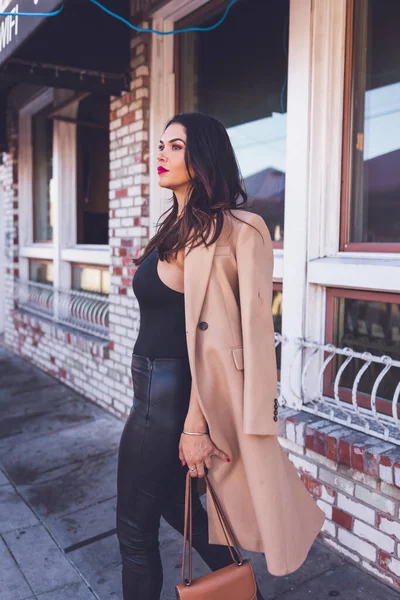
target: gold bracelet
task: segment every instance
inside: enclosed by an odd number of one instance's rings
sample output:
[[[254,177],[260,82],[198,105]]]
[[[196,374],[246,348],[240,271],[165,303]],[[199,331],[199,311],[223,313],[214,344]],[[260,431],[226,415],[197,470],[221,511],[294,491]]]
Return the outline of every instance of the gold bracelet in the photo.
[[[199,436],[204,435],[208,435],[208,432],[202,432],[204,433],[198,432],[189,432],[183,431],[182,433],[186,435],[195,435]]]

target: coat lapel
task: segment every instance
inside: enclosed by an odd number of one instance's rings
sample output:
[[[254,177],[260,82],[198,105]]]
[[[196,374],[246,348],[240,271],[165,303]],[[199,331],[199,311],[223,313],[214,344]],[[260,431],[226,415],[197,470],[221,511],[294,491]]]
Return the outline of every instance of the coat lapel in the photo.
[[[216,242],[207,247],[203,244],[193,249],[189,253],[189,248],[186,246],[184,258],[184,282],[185,304],[185,312],[186,328],[188,335],[187,339],[189,356],[194,360],[195,340],[195,335],[210,276],[216,244]],[[212,232],[207,240],[212,238]]]

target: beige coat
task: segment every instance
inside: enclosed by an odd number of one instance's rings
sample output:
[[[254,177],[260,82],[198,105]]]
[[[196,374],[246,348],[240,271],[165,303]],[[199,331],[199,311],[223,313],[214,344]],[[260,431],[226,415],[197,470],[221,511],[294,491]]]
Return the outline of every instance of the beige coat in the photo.
[[[220,238],[207,249],[204,244],[190,251],[186,247],[184,262],[184,279],[186,324],[189,358],[194,389],[209,426],[211,437],[215,444],[231,458],[231,464],[214,457],[209,476],[243,549],[264,552],[269,572],[273,575],[285,575],[298,569],[304,561],[312,544],[323,524],[325,516],[305,487],[278,441],[277,397],[276,367],[272,313],[271,314],[273,257],[270,235],[262,217],[247,211],[233,210],[239,218],[255,226],[258,230],[227,215]],[[210,543],[224,544],[224,539],[212,504],[207,497]]]

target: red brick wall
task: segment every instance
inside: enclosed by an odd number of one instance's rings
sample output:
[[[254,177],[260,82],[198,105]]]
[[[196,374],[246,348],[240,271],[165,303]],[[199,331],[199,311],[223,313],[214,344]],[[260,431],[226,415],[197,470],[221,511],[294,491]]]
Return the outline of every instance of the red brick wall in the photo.
[[[400,590],[400,487],[400,447],[305,413],[286,409],[280,413],[280,442],[298,471],[300,477],[326,515],[326,519],[321,537],[326,544],[395,588]]]
[[[0,183],[3,187],[4,191],[4,215],[0,215],[4,220],[5,246],[5,287],[4,291],[5,299],[5,344],[11,344],[14,337],[13,328],[12,311],[14,307],[14,278],[19,276],[18,241],[18,194],[17,171],[17,141],[18,131],[17,127],[18,115],[9,108],[7,118],[9,153],[3,153],[0,169]]]
[[[131,404],[131,389],[130,370],[131,354],[137,334],[139,315],[138,306],[131,287],[132,279],[135,269],[131,258],[138,256],[149,238],[149,107],[150,99],[149,78],[151,42],[151,35],[143,34],[134,37],[131,42],[131,60],[132,74],[131,89],[120,98],[116,98],[111,102],[110,147],[110,211],[109,234],[111,250],[110,336],[110,368],[122,376],[122,382],[128,387],[114,396],[114,407],[122,414],[127,414]],[[149,27],[147,21],[140,26]]]

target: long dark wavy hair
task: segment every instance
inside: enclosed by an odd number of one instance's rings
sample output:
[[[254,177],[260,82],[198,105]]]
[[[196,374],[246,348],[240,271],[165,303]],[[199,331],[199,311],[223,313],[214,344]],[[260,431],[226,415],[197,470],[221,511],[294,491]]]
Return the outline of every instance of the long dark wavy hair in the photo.
[[[191,248],[203,244],[210,245],[216,241],[220,234],[224,223],[224,211],[246,206],[248,200],[234,151],[227,132],[222,123],[213,117],[197,112],[191,113],[180,113],[169,120],[165,128],[174,123],[178,123],[185,127],[187,138],[185,149],[185,162],[190,182],[184,208],[179,219],[177,219],[179,206],[175,195],[173,192],[173,205],[161,215],[157,222],[156,233],[148,243],[143,253],[139,258],[133,259],[134,265],[139,265],[156,246],[160,259],[170,262],[172,255],[176,258],[177,252],[189,243]],[[205,243],[211,232],[215,220],[214,234],[208,244]],[[189,171],[189,163],[193,173],[192,177]],[[234,218],[241,220],[231,213]]]

